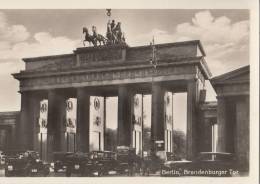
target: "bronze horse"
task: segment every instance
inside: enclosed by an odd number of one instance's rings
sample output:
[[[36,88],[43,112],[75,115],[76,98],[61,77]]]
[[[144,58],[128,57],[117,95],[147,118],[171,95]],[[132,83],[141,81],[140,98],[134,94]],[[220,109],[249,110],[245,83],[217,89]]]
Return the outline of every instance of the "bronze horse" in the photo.
[[[107,40],[103,35],[99,34],[97,34],[96,27],[94,26],[92,26],[93,37],[95,38],[96,42],[99,42],[99,46],[103,45],[101,44],[105,45]]]
[[[85,41],[88,41],[90,46],[91,46],[91,42],[94,46],[98,46],[97,45],[93,36],[89,34],[88,29],[85,27],[83,27],[83,34],[85,34],[85,40],[83,40],[83,44],[85,47]]]
[[[103,43],[104,46],[106,43],[106,38],[100,34],[97,34],[95,30],[92,27],[93,35],[90,35],[87,28],[85,27],[83,27],[83,34],[85,34],[85,40],[83,40],[83,44],[85,47],[85,41],[88,41],[90,46],[91,44],[92,43],[94,47],[96,47],[98,42],[99,42],[99,46],[100,45]]]

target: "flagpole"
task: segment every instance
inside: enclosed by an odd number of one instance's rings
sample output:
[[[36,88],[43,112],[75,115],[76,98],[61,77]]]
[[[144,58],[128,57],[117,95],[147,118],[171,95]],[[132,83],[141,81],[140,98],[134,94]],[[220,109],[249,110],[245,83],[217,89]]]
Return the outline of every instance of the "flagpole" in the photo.
[[[154,35],[151,44],[150,42],[152,53],[152,57],[150,61],[151,65],[153,65],[152,73],[151,78],[151,90],[153,94],[154,77],[155,73],[156,75],[157,69],[156,71],[157,66],[156,55],[156,51],[154,39]],[[151,146],[152,150],[150,150],[155,152],[152,154],[155,154],[156,148],[154,137],[154,134],[152,137],[151,143],[152,141],[152,146],[151,144],[152,148]]]

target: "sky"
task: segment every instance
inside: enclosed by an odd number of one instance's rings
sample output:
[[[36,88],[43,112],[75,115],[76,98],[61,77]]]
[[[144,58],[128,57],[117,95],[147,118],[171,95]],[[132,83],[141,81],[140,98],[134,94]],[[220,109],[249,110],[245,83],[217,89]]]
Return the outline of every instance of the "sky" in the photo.
[[[148,45],[154,35],[156,43],[164,43],[191,40],[200,40],[206,53],[205,59],[213,76],[219,75],[232,70],[249,64],[249,11],[238,9],[234,10],[228,9],[222,10],[192,9],[136,10],[112,9],[112,19],[122,22],[122,29],[125,34],[126,40],[129,46]],[[21,58],[70,53],[78,47],[82,47],[83,34],[82,33],[82,27],[90,27],[95,24],[99,33],[105,35],[108,18],[104,9],[80,10],[22,10],[0,10],[0,111],[5,111],[20,110],[20,96],[17,91],[19,90],[19,83],[10,75],[25,68]],[[208,82],[207,87],[208,91],[207,100],[215,100],[215,93]]]

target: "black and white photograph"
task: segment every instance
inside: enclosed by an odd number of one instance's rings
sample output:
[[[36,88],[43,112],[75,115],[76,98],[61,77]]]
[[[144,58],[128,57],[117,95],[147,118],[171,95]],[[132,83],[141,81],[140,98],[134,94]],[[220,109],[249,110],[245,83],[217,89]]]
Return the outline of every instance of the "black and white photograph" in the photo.
[[[251,34],[254,15],[250,8],[233,8],[229,6],[222,8],[191,8],[176,8],[172,6],[163,8],[132,8],[126,7],[114,8],[106,4],[107,7],[94,8],[86,6],[77,8],[0,8],[0,179],[28,179],[40,176],[42,181],[50,179],[80,179],[86,182],[99,178],[137,178],[141,179],[152,178],[168,179],[169,184],[181,179],[215,179],[242,180],[252,177],[258,170],[259,149],[252,144],[252,137],[258,143],[259,116],[251,117],[257,106],[251,103],[258,99],[258,82],[256,76],[259,59],[255,62],[251,40],[259,36]],[[254,46],[258,47],[258,38]],[[257,90],[252,94],[252,87]]]

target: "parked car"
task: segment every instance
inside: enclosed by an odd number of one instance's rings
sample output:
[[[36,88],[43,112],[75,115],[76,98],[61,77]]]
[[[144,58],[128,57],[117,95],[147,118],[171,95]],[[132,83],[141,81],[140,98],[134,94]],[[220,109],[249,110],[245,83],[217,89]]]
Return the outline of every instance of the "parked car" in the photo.
[[[46,163],[45,163],[37,157],[38,158],[30,158],[29,165],[29,176],[45,176],[49,175],[50,171],[50,164]]]
[[[115,169],[117,165],[116,157],[116,153],[114,152],[108,151],[104,151],[102,156],[101,159],[97,160],[97,165],[101,168],[100,173],[101,171],[101,175],[108,175],[110,171],[115,171]]]
[[[71,176],[71,174],[80,174],[80,176],[84,176],[85,168],[86,164],[88,163],[89,157],[87,153],[77,152],[78,153],[70,154],[66,155],[65,159],[66,171],[66,176]]]
[[[118,146],[117,149],[117,172],[120,174],[125,174],[125,173],[131,176],[132,175],[136,172],[140,172],[141,164],[141,156],[140,158],[137,154],[136,156],[135,150],[136,149],[125,146]]]
[[[40,160],[38,152],[32,151],[24,151],[26,152],[20,151],[12,151],[7,153],[5,169],[5,176],[9,177],[12,176],[47,176],[49,173],[49,165]]]
[[[52,164],[51,162],[51,167],[53,168],[55,173],[59,172],[60,170],[65,171],[66,171],[67,166],[66,163],[66,157],[73,154],[73,152],[54,152],[53,155],[54,162]]]
[[[2,151],[0,151],[0,165],[3,166],[5,165],[5,158],[6,156],[4,152]]]
[[[116,166],[117,168],[116,153],[109,151],[92,151],[89,156],[89,160],[88,161],[85,165],[84,175],[87,176],[101,176],[109,174],[110,171],[115,171]]]
[[[5,169],[5,175],[6,177],[15,176],[26,176],[29,174],[29,170],[27,164],[28,164],[27,159],[24,158],[23,153],[25,152],[18,150],[10,150],[6,152]]]

